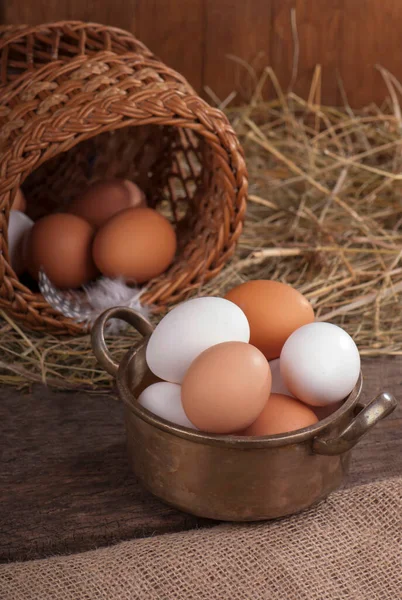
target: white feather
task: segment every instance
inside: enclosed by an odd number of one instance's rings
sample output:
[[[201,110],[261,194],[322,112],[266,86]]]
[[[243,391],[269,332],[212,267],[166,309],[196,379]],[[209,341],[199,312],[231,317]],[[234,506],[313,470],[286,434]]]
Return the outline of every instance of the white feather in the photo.
[[[127,285],[122,278],[113,279],[104,277],[92,284],[83,288],[85,292],[79,293],[72,291],[61,291],[53,285],[42,269],[39,275],[39,288],[44,298],[52,308],[79,324],[91,327],[97,318],[107,309],[119,306],[132,308],[148,319],[149,309],[141,304],[140,297],[145,289],[134,288]],[[127,324],[121,321],[113,320],[108,324],[108,333],[117,334],[126,328]]]

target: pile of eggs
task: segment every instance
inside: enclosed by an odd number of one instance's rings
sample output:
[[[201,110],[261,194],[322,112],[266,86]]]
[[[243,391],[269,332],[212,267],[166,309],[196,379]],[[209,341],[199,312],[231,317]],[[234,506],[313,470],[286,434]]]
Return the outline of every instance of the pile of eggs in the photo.
[[[146,359],[149,370],[160,380],[143,390],[138,399],[140,405],[156,415],[177,425],[209,433],[260,436],[282,434],[311,426],[337,409],[356,385],[360,372],[360,359],[357,347],[347,332],[334,324],[315,321],[313,308],[308,300],[291,286],[276,281],[258,280],[241,284],[230,291],[224,298],[202,297],[190,300],[175,307],[159,323],[150,337],[146,349]]]
[[[107,277],[123,277],[127,283],[141,284],[159,275],[167,269],[174,259],[177,244],[175,231],[169,221],[157,211],[147,207],[145,194],[132,181],[115,179],[95,183],[71,203],[66,212],[47,215],[34,223],[24,212],[26,204],[22,191],[18,190],[10,214],[8,234],[11,265],[18,276],[27,271],[36,281],[42,268],[52,283],[60,289],[72,289],[81,287],[101,274]]]

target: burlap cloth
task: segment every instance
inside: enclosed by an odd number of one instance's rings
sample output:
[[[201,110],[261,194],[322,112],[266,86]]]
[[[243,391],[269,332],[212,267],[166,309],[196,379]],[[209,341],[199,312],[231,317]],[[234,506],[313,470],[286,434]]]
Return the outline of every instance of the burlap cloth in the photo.
[[[334,493],[326,502],[301,514],[274,522],[248,525],[225,525],[127,542],[110,547],[80,554],[22,563],[13,563],[0,566],[0,600],[132,600],[136,599],[221,600],[402,600],[402,476]]]

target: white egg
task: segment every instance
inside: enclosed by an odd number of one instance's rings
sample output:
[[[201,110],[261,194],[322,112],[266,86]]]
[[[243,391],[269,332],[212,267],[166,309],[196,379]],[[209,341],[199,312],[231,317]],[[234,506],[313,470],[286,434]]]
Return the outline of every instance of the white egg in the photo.
[[[28,232],[33,226],[33,221],[23,212],[15,210],[11,210],[10,212],[8,228],[8,248],[11,266],[17,275],[20,275],[24,270],[23,242]]]
[[[294,397],[289,390],[285,384],[281,375],[280,370],[280,359],[275,359],[269,362],[270,370],[271,368],[272,382],[271,393],[275,393],[282,394],[289,396]]]
[[[176,383],[181,383],[186,372],[195,358],[205,350],[214,345],[229,341],[249,342],[250,334],[250,329],[248,321],[244,313],[237,305],[225,299],[214,297],[203,297],[190,300],[175,307],[162,319],[155,329],[149,340],[146,351],[146,360],[151,371],[161,379]]]
[[[315,322],[303,326],[296,330],[287,340],[280,355],[280,371],[284,382],[294,396],[312,406],[324,406],[339,402],[347,396],[353,389],[358,379],[360,371],[360,356],[356,345],[348,333],[334,324],[322,322]]]
[[[194,425],[188,419],[184,411],[181,400],[181,386],[167,382],[160,382],[151,385],[142,392],[138,400],[142,406],[157,416],[180,426],[196,429]]]

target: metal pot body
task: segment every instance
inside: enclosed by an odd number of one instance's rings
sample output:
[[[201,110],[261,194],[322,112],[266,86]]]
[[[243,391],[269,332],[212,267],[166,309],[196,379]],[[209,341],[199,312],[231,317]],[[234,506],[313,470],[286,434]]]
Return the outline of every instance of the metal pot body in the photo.
[[[125,414],[128,454],[133,470],[144,486],[161,500],[182,510],[198,516],[217,520],[250,521],[276,518],[298,512],[320,501],[342,484],[348,469],[352,448],[364,433],[395,408],[396,402],[391,394],[383,392],[365,407],[358,404],[362,386],[361,376],[353,392],[334,413],[313,426],[283,435],[256,437],[208,434],[176,426],[154,415],[139,405],[136,400],[143,389],[157,380],[148,369],[145,359],[145,351],[148,337],[127,353],[118,366],[107,352],[104,336],[104,328],[109,319],[115,317],[124,318],[147,336],[152,332],[151,326],[130,309],[111,309],[99,319],[93,330],[93,343],[94,351],[102,365],[115,376],[120,396],[125,405]]]
[[[312,452],[310,440],[276,447],[255,448],[218,446],[182,438],[170,432],[162,430],[143,420],[127,408],[126,413],[127,440],[129,460],[135,473],[146,488],[163,501],[180,509],[198,516],[221,520],[248,521],[276,518],[298,512],[321,500],[341,485],[348,468],[351,451],[332,456],[319,455]],[[336,434],[349,420],[346,415],[330,430]]]

